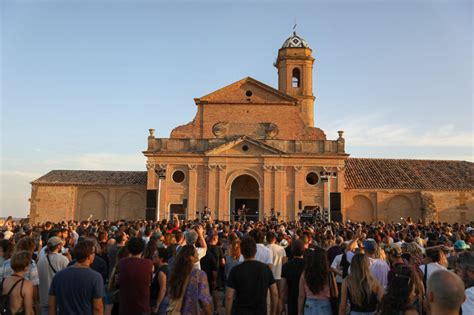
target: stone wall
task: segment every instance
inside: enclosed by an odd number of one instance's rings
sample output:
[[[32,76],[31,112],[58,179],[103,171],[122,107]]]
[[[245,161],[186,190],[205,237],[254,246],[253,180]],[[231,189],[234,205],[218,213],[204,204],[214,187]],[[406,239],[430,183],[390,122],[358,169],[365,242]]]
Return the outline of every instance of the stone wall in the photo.
[[[57,222],[61,221],[74,219],[74,215],[77,195],[77,186],[41,185],[32,185],[32,192],[30,200],[30,221],[33,223],[51,221]]]
[[[68,185],[63,186],[55,185],[32,185],[32,193],[30,211],[30,218],[32,223],[51,221],[57,222],[64,220],[86,220],[91,214],[93,219],[102,219],[115,220],[122,219],[133,220],[145,218],[146,195],[146,186],[95,186],[97,187]]]
[[[406,190],[379,191],[375,190],[346,190],[344,194],[345,208],[343,212],[345,220],[373,222],[375,220],[382,220],[388,222],[401,222],[401,217],[405,218],[409,216],[414,220],[424,219],[424,211],[422,211],[422,204],[421,195],[427,193],[432,195],[436,211],[434,216],[438,221],[451,223],[458,222],[466,223],[474,220],[474,203],[472,191],[447,191],[427,192],[415,190],[410,191]]]

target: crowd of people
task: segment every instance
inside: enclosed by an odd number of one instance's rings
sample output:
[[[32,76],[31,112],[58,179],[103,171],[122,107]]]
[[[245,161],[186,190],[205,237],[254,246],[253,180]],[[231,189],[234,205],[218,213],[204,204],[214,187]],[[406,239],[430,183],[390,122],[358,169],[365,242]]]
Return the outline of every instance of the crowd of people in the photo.
[[[0,234],[0,276],[2,287],[0,314],[128,314],[132,315],[153,314],[299,315],[316,314],[362,315],[375,314],[387,315],[438,314],[474,314],[474,228],[472,224],[416,223],[408,219],[401,223],[343,223],[318,221],[313,223],[287,222],[272,220],[268,222],[248,222],[182,221],[175,217],[168,221],[118,221],[48,222],[32,225],[7,219]]]

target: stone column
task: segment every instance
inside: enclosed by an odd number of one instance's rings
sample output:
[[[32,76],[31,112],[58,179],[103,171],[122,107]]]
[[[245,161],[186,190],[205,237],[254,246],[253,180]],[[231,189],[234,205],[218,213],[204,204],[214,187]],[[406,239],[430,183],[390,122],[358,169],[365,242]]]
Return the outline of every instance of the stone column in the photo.
[[[225,185],[226,169],[226,165],[224,164],[219,164],[221,165],[217,165],[219,182],[218,196],[219,196],[218,206],[218,210],[220,218],[221,219],[229,221],[230,220],[229,211],[229,203],[227,199],[227,194]]]
[[[197,204],[197,165],[193,164],[188,164],[188,172],[189,176],[188,183],[188,208],[186,209],[187,213],[187,217],[192,220],[196,218]]]
[[[264,174],[263,179],[263,184],[264,188],[263,191],[263,196],[260,196],[261,198],[263,197],[263,209],[259,210],[261,214],[260,219],[264,219],[263,218],[265,211],[269,211],[272,207],[272,180],[273,166],[271,165],[263,165]]]
[[[218,166],[214,165],[209,164],[211,165],[207,165],[207,189],[208,193],[207,194],[207,206],[213,211],[212,216],[212,217],[216,219],[220,219],[220,215],[221,211],[219,211],[218,204],[216,198],[216,192],[217,188],[216,179],[216,173],[217,167]]]
[[[283,196],[282,190],[283,176],[283,172],[285,168],[285,167],[280,165],[276,165],[275,167],[274,165],[274,174],[275,178],[274,185],[274,207],[277,212],[281,212],[281,214],[284,214],[284,212],[282,200],[285,196]],[[264,209],[267,211],[270,209]]]
[[[302,177],[303,173],[302,170],[302,166],[293,166],[294,172],[294,205],[293,210],[291,214],[289,214],[289,219],[291,220],[295,220],[296,218],[296,213],[299,212],[299,201],[302,200],[301,192],[302,188],[303,181]]]

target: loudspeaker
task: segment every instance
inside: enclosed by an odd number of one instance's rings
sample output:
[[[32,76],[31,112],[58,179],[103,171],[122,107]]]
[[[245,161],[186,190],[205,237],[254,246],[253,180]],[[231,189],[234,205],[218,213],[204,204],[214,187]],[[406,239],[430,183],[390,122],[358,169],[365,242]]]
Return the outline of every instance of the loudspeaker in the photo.
[[[146,197],[146,207],[149,208],[156,208],[157,206],[157,190],[147,190]]]
[[[183,207],[186,211],[188,204],[188,199],[183,199],[182,205],[183,203]]]
[[[156,219],[157,203],[157,190],[147,190],[146,197],[146,208],[145,219],[148,220],[154,220]]]
[[[302,210],[303,207],[302,202],[300,199],[298,202],[298,206],[299,210]]]
[[[341,193],[337,192],[331,192],[330,195],[330,205],[331,211],[341,211]]]

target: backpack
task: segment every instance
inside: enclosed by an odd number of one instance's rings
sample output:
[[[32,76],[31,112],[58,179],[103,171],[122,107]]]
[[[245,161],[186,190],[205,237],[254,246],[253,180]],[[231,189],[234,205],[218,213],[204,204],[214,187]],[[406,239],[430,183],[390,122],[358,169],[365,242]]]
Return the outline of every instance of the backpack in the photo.
[[[7,294],[3,294],[3,286],[5,279],[6,278],[4,278],[1,283],[1,289],[2,291],[0,297],[0,314],[3,315],[10,315],[12,314],[10,306],[10,296],[15,287],[19,284],[18,283],[22,282],[21,286],[23,286],[24,278],[19,279],[10,289]]]

